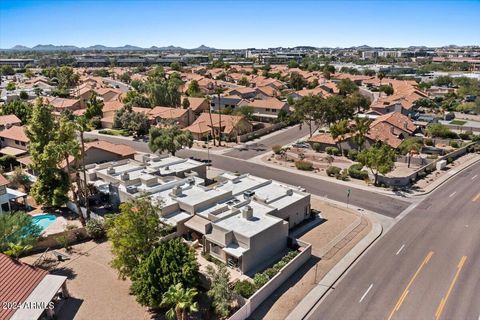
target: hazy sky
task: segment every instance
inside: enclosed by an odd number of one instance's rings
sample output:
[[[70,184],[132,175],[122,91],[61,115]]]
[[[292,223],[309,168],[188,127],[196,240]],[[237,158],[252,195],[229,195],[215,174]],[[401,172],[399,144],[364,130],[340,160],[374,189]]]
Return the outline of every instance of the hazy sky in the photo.
[[[221,1],[148,1],[110,0],[88,1],[77,0],[63,1],[42,0],[33,1],[11,0],[0,0],[0,48],[10,48],[18,44],[29,46],[44,44],[88,46],[98,44],[110,46],[119,46],[127,44],[145,47],[174,45],[189,48],[197,47],[202,44],[218,48],[230,48],[265,47],[309,45],[314,46],[345,47],[361,45],[382,46],[390,47],[416,45],[438,46],[451,44],[464,45],[480,44],[480,1],[345,1]]]

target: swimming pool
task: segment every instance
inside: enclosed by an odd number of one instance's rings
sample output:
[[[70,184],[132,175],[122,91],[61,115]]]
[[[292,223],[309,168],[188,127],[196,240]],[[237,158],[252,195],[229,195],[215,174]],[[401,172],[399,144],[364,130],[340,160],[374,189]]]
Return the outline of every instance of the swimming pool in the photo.
[[[34,223],[43,229],[41,230],[43,231],[54,222],[57,218],[55,215],[47,214],[43,214],[41,215],[33,216],[32,219],[33,223]]]

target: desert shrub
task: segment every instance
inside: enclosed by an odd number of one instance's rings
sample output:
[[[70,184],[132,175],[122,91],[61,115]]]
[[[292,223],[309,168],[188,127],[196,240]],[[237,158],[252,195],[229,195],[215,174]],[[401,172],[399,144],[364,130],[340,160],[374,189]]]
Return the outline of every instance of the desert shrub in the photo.
[[[452,141],[454,140],[450,141],[449,145],[454,148],[459,148],[459,145],[457,141]]]
[[[317,152],[320,152],[321,150],[321,144],[319,143],[313,143],[312,145],[312,149]]]
[[[473,132],[471,131],[465,131],[467,132],[460,133],[458,134],[461,139],[464,140],[470,140],[472,137]]]
[[[480,141],[480,134],[476,135],[472,135],[471,140],[472,138],[472,141],[476,142]]]
[[[366,170],[362,170],[363,166],[362,164],[357,163],[352,165],[351,165],[348,170],[348,173],[350,177],[355,179],[364,180],[369,177],[368,173]]]
[[[277,155],[281,153],[282,149],[282,146],[280,145],[276,145],[272,146],[272,150],[276,155],[277,153]]]
[[[258,289],[260,288],[268,282],[270,278],[269,277],[267,274],[263,273],[256,273],[254,277],[254,283],[256,288]]]
[[[249,281],[245,280],[241,280],[243,281],[238,281],[235,285],[234,289],[237,293],[246,298],[248,298],[251,296],[255,293],[256,289],[255,285]]]
[[[85,226],[88,235],[94,239],[98,240],[104,238],[106,234],[105,225],[104,221],[99,219],[91,219],[89,220],[88,220]]]
[[[340,153],[339,149],[335,147],[327,147],[325,150],[327,154],[331,155],[338,156]]]
[[[331,166],[326,169],[326,171],[327,175],[331,177],[334,176],[339,175],[341,171],[342,170],[338,167],[334,166]]]
[[[347,158],[353,161],[356,161],[358,153],[358,151],[354,149],[352,149],[348,151]]]
[[[450,164],[455,160],[451,157],[447,157],[447,163]]]
[[[295,162],[295,165],[297,169],[305,171],[312,171],[313,169],[313,163],[308,161],[303,160],[299,160]]]
[[[348,174],[348,170],[347,169],[343,169],[340,174],[336,175],[336,179],[340,180],[345,181],[349,180]]]
[[[433,146],[434,145],[433,140],[428,138],[429,139],[425,139],[425,145],[429,146]]]

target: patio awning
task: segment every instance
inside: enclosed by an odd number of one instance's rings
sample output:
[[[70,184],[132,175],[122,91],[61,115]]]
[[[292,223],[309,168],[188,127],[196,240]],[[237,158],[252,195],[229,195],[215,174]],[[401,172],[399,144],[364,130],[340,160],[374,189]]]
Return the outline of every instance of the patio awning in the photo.
[[[17,162],[18,162],[26,166],[30,165],[32,163],[32,159],[31,156],[24,156],[26,157],[17,158]]]
[[[28,152],[25,150],[16,148],[8,146],[0,149],[0,154],[15,156],[26,154]]]
[[[230,244],[226,247],[222,249],[225,252],[230,255],[235,257],[236,258],[240,258],[243,254],[245,252],[249,250],[244,248],[236,244],[232,244],[234,243]]]
[[[64,276],[54,275],[49,274],[45,276],[42,280],[30,294],[25,301],[25,305],[37,306],[41,305],[44,306],[48,306],[48,304],[54,297],[68,278]],[[33,308],[25,309],[21,308],[16,311],[11,318],[11,320],[38,319],[44,311],[46,309],[31,307]]]
[[[211,224],[212,223],[208,220],[197,215],[194,215],[192,218],[185,222],[185,226],[188,228],[201,233],[202,234],[206,234]]]

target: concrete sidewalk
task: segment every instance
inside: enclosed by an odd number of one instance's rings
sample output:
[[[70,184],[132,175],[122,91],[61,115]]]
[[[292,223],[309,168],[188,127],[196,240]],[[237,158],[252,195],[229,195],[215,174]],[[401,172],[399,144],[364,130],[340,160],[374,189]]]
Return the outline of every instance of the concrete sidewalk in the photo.
[[[323,298],[340,278],[349,268],[368,248],[375,240],[379,238],[382,233],[383,228],[382,228],[381,224],[375,222],[370,233],[364,238],[348,253],[336,264],[334,268],[330,270],[327,274],[307,295],[288,316],[286,320],[297,320],[304,319],[318,302]]]

